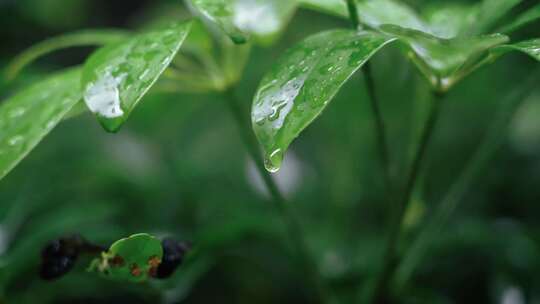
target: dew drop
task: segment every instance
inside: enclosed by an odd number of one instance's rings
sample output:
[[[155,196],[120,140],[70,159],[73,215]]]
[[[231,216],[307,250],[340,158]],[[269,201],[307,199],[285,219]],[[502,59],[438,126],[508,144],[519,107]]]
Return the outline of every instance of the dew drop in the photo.
[[[283,154],[282,149],[278,148],[268,155],[265,159],[264,163],[266,170],[272,173],[273,173],[277,172],[280,168],[283,158]]]

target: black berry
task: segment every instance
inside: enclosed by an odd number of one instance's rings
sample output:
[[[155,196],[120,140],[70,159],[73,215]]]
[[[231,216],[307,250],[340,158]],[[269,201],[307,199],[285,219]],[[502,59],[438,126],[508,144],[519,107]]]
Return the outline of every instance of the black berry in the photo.
[[[168,278],[173,274],[177,267],[181,265],[184,257],[189,249],[189,245],[183,242],[179,242],[173,239],[169,238],[165,238],[162,242],[163,252],[163,256],[161,262],[157,268],[156,277],[159,278]]]
[[[51,280],[59,278],[71,270],[75,264],[79,254],[81,246],[80,236],[72,236],[70,237],[62,238],[49,242],[42,251],[41,256],[41,260],[40,278],[47,280]]]

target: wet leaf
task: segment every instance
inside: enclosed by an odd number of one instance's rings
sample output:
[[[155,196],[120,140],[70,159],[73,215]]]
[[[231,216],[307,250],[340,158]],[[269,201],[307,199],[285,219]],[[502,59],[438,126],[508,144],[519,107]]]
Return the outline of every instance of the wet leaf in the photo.
[[[266,43],[270,43],[283,28],[290,18],[295,9],[297,4],[295,0],[288,1],[278,0],[191,0],[190,3],[201,15],[216,25],[222,30],[236,43],[245,43],[250,36],[255,36],[261,42]]]
[[[135,282],[143,282],[154,276],[157,267],[161,262],[163,251],[161,243],[157,238],[145,233],[140,233],[119,240],[112,244],[107,252],[103,252],[101,257],[93,260],[88,271],[97,272],[104,277],[116,280]]]
[[[350,30],[334,30],[317,34],[308,38],[289,49],[278,61],[264,78],[261,83],[255,97],[251,113],[254,130],[265,151],[266,157],[266,166],[268,170],[275,171],[279,168],[285,151],[291,142],[320,114],[351,75],[356,71],[374,54],[393,39],[373,32],[358,32]]]
[[[172,24],[162,29],[140,34],[120,43],[106,46],[94,53],[85,63],[82,78],[82,85],[84,92],[84,99],[90,111],[96,114],[99,121],[107,131],[115,132],[121,127],[137,104],[168,66],[178,51],[189,31],[192,22],[181,22]]]
[[[80,81],[81,69],[77,68],[61,72],[33,85],[1,103],[0,110],[0,178],[2,178],[28,154],[62,119],[81,99]]]
[[[508,36],[497,34],[480,36],[460,37],[449,39],[442,39],[423,32],[392,25],[385,25],[380,28],[386,33],[395,36],[407,44],[414,53],[413,60],[418,67],[426,76],[432,85],[439,90],[448,90],[457,80],[462,68],[466,67],[468,62],[476,60],[486,53],[490,48],[499,45],[508,41]]]
[[[511,32],[516,30],[523,26],[524,26],[539,19],[540,19],[540,4],[539,4],[535,6],[526,11],[517,17],[510,23],[501,28],[499,31],[505,33]]]
[[[129,33],[125,31],[112,29],[97,29],[95,30],[87,30],[66,34],[56,37],[51,38],[36,44],[23,52],[14,58],[11,63],[6,69],[6,78],[10,80],[14,79],[20,72],[23,69],[37,59],[52,52],[66,48],[79,46],[100,45],[104,45],[117,42],[126,38],[129,37]]]
[[[524,53],[539,61],[540,61],[540,38],[535,38],[537,39],[533,39],[512,44],[508,44],[499,46],[493,49],[492,52],[495,56],[499,56],[511,51],[519,51]]]

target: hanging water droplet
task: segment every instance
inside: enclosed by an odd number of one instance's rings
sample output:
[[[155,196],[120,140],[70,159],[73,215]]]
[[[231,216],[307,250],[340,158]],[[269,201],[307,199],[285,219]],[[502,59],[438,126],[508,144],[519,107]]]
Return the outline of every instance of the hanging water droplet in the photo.
[[[283,158],[283,154],[282,150],[278,148],[268,155],[265,159],[264,163],[265,167],[269,172],[273,173],[277,172],[280,168]]]

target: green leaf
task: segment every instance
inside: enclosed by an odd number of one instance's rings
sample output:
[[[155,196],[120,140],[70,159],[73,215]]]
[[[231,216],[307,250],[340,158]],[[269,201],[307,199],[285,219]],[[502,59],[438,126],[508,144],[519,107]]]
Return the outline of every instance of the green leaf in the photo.
[[[161,243],[157,238],[145,233],[139,233],[119,240],[112,244],[108,251],[102,253],[101,257],[93,260],[89,266],[88,271],[97,272],[104,277],[116,280],[134,282],[143,282],[153,277],[162,258],[163,254]]]
[[[300,0],[300,5],[306,8],[311,9],[325,13],[327,13],[338,16],[344,17],[348,17],[348,13],[346,4],[344,0]]]
[[[288,50],[278,61],[262,81],[254,99],[251,116],[254,130],[265,151],[266,157],[266,166],[269,171],[275,171],[279,169],[284,153],[291,142],[320,114],[346,81],[374,54],[393,39],[374,32],[358,32],[350,30],[333,30],[317,34],[306,39]]]
[[[141,99],[168,66],[180,48],[190,29],[191,22],[181,22],[172,24],[166,28],[137,35],[123,42],[103,47],[92,55],[85,63],[82,78],[82,85],[84,92],[84,99],[89,109],[97,115],[99,121],[107,131],[114,132],[118,130]]]
[[[540,19],[540,4],[538,4],[523,13],[516,18],[510,23],[499,29],[499,32],[507,33],[512,32],[527,24],[535,21],[539,19]]]
[[[250,36],[255,36],[259,42],[266,43],[270,43],[283,28],[290,18],[296,7],[296,0],[285,1],[281,0],[191,0],[190,3],[201,15],[216,25],[222,30],[236,43],[245,43]]]
[[[512,44],[508,44],[499,46],[493,49],[492,52],[495,57],[499,56],[511,51],[519,51],[524,53],[539,61],[540,61],[540,38],[535,38],[537,39],[533,39]]]
[[[466,34],[473,26],[476,21],[480,11],[478,5],[474,5],[459,3],[442,2],[426,7],[422,12],[422,16],[429,29],[429,32],[435,36],[442,38],[453,38],[462,34]]]
[[[413,29],[426,32],[430,32],[430,30],[413,9],[403,3],[391,0],[360,0],[357,5],[360,22],[374,28],[378,28],[384,24],[392,24],[407,28]]]
[[[246,43],[249,37],[248,33],[244,32],[236,25],[234,20],[235,16],[234,7],[232,0],[190,0],[189,2],[204,18],[217,25],[222,30],[236,43]]]
[[[442,91],[448,90],[459,79],[463,76],[461,72],[468,66],[469,62],[473,62],[487,53],[490,48],[499,45],[508,41],[508,36],[497,34],[481,36],[459,37],[448,39],[439,38],[423,32],[392,25],[385,25],[380,28],[386,33],[395,36],[408,45],[415,55],[411,58],[428,79],[435,88]]]
[[[37,59],[52,52],[65,48],[80,46],[99,45],[104,45],[117,42],[130,36],[126,31],[111,29],[97,29],[95,30],[87,30],[66,34],[56,37],[51,38],[34,45],[17,56],[6,69],[6,78],[9,80],[16,78],[20,71]]]
[[[483,33],[492,29],[499,19],[507,14],[510,10],[524,0],[484,0],[481,5],[480,14],[475,27],[475,33]]]
[[[52,130],[81,98],[80,82],[81,68],[75,68],[56,74],[31,86],[5,101],[0,106],[0,180],[12,169]]]

